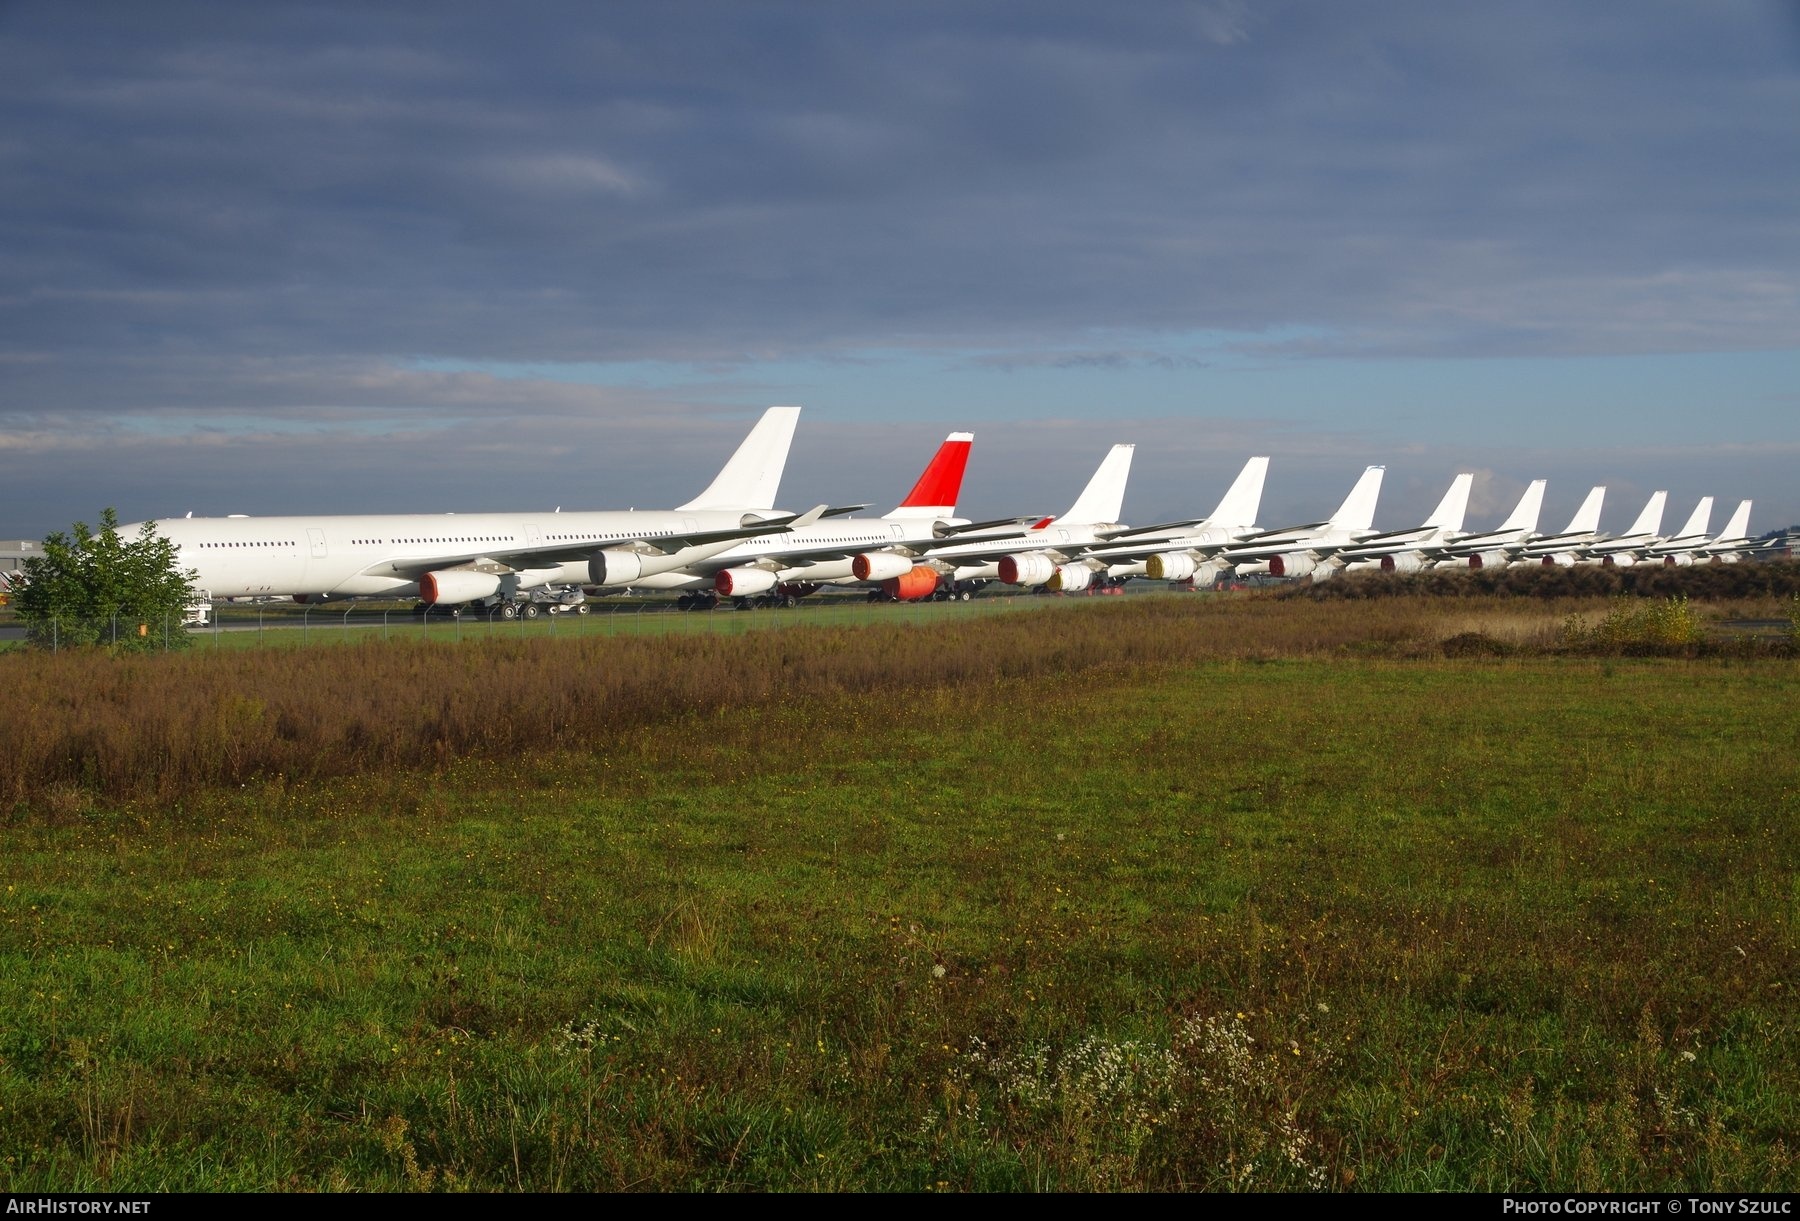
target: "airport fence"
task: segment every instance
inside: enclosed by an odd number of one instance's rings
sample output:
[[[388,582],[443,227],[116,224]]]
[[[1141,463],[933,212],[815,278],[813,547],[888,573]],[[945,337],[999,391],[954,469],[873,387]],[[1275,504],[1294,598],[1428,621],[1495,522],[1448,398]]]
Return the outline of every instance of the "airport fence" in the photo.
[[[978,596],[967,602],[890,603],[847,597],[807,598],[795,606],[759,606],[742,610],[728,603],[709,609],[682,609],[669,602],[588,602],[587,609],[560,607],[554,614],[539,606],[536,614],[506,613],[503,608],[423,614],[407,607],[356,603],[297,606],[289,604],[217,605],[208,623],[195,626],[176,613],[153,620],[121,615],[94,619],[57,620],[8,632],[14,641],[0,640],[0,648],[34,645],[51,652],[95,647],[118,652],[171,652],[180,650],[315,647],[373,639],[454,643],[467,640],[588,638],[612,635],[731,634],[821,626],[938,622],[949,616],[970,617],[1045,609],[1090,595],[1010,593]]]

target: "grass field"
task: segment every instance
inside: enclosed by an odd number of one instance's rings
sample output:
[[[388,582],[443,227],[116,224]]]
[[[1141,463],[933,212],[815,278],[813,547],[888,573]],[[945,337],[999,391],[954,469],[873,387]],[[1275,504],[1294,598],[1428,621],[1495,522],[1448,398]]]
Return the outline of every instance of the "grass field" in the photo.
[[[544,740],[472,738],[435,762],[398,753],[349,769],[190,770],[174,788],[45,775],[12,799],[0,912],[0,1189],[229,1189],[1777,1189],[1800,1187],[1800,1012],[1796,1012],[1800,747],[1792,659],[1441,658],[1436,642],[1469,630],[1520,641],[1551,638],[1566,607],[1237,605],[1159,598],[1160,609],[1098,605],[970,623],[691,642],[552,642],[530,651],[341,653],[418,692],[438,667],[521,683],[662,647],[679,684],[729,663],[748,678],[611,721],[576,699]],[[120,659],[90,702],[129,709],[184,685],[278,701],[255,657]],[[326,669],[289,663],[296,709],[331,707]],[[454,683],[424,695],[432,708],[478,695]],[[48,659],[7,659],[13,683]],[[45,683],[102,682],[52,666]]]

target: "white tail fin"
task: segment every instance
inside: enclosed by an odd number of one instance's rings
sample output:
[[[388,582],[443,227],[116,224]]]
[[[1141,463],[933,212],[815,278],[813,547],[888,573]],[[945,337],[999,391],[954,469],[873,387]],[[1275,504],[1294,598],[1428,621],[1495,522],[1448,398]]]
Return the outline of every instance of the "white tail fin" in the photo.
[[[1129,470],[1135,447],[1131,444],[1114,445],[1074,504],[1057,522],[1069,524],[1113,523],[1119,521]]]
[[[1426,528],[1434,527],[1453,532],[1462,531],[1473,478],[1473,473],[1459,473],[1437,507],[1422,525]]]
[[[1724,529],[1713,541],[1718,542],[1731,542],[1747,540],[1748,523],[1753,501],[1745,500],[1740,502]]]
[[[768,409],[706,490],[694,499],[678,507],[678,511],[703,510],[773,509],[801,407],[777,406]]]
[[[1368,466],[1341,506],[1331,517],[1328,524],[1335,528],[1354,531],[1371,529],[1376,505],[1385,468],[1380,465]]]
[[[1647,535],[1656,535],[1659,531],[1667,495],[1667,491],[1656,491],[1652,495],[1645,507],[1636,520],[1626,532],[1626,536]]]
[[[1710,526],[1710,518],[1713,505],[1713,496],[1704,496],[1700,501],[1688,520],[1674,537],[1685,538],[1706,534]]]
[[[1590,492],[1570,522],[1564,533],[1569,534],[1597,532],[1606,486],[1595,486]]]
[[[1509,517],[1498,528],[1499,532],[1515,530],[1536,532],[1547,480],[1539,479],[1530,484]]]
[[[1268,456],[1257,456],[1249,459],[1223,497],[1209,519],[1211,523],[1233,531],[1246,530],[1254,526],[1258,515],[1269,462]]]
[[[943,442],[905,499],[885,517],[892,519],[927,519],[954,516],[964,472],[972,445],[973,434],[968,432],[952,432]]]

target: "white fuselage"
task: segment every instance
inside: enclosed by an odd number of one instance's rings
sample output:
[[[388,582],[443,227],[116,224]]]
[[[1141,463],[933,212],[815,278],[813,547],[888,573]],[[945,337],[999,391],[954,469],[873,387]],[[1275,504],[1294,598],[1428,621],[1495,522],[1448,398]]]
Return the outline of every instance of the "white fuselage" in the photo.
[[[853,580],[852,566],[857,554],[905,547],[907,543],[932,539],[937,526],[963,524],[965,519],[950,517],[910,517],[906,518],[848,518],[800,527],[778,534],[755,536],[679,571],[642,578],[632,583],[633,588],[664,590],[712,588],[715,573],[726,569],[754,567],[777,574],[779,581],[817,583]]]
[[[589,581],[586,553],[612,545],[707,530],[738,528],[746,514],[736,510],[438,514],[289,517],[178,518],[155,521],[157,532],[180,548],[179,566],[197,571],[194,587],[218,597],[254,595],[354,597],[373,596],[406,597],[417,593],[419,574],[436,569],[466,568],[507,573],[514,588]],[[710,554],[722,545],[687,549]],[[123,528],[121,534],[134,534],[136,525]]]

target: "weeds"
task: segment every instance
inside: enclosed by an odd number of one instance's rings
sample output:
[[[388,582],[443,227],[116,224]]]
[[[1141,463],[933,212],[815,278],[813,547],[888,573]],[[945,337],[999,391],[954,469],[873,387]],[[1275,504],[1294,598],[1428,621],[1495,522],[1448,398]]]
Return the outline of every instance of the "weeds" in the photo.
[[[1690,650],[1704,639],[1704,626],[1684,595],[1654,602],[1625,598],[1616,598],[1609,612],[1596,624],[1589,626],[1584,616],[1572,615],[1565,622],[1562,635],[1565,647],[1580,651],[1637,654],[1680,652]]]

